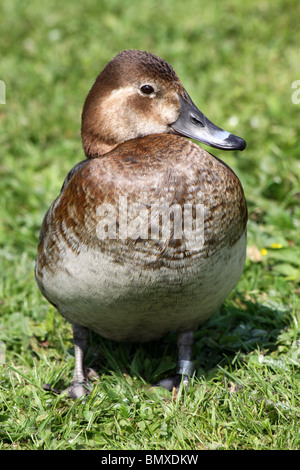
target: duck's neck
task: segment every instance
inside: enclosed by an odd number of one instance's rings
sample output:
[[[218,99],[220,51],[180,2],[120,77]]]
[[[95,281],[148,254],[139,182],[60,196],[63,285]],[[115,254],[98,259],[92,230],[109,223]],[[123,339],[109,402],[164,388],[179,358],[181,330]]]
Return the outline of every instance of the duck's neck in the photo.
[[[114,132],[111,131],[111,123],[105,116],[98,101],[94,107],[90,96],[91,92],[90,92],[85,103],[82,114],[81,130],[82,146],[87,159],[95,158],[107,153],[115,148],[122,141],[118,139]]]
[[[82,141],[83,149],[87,159],[97,158],[98,157],[109,152],[115,148],[118,144],[116,143],[109,144],[103,141],[99,140],[95,141],[91,141],[91,139],[86,138],[82,135]]]

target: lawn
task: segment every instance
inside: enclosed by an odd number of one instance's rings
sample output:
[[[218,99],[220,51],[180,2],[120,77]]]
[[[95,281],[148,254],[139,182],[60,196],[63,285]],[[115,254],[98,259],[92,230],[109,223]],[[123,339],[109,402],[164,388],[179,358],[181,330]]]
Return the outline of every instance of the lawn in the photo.
[[[299,419],[300,305],[300,160],[299,122],[300,104],[295,81],[300,80],[299,31],[300,4],[298,0],[204,2],[200,0],[100,0],[72,1],[2,0],[0,6],[0,81],[0,85],[1,203],[0,406],[0,449],[129,449],[133,450],[272,449],[300,449]],[[84,158],[80,138],[80,116],[84,99],[96,76],[108,60],[121,50],[131,48],[147,50],[165,58],[172,64],[195,103],[216,124],[244,138],[248,145],[244,152],[212,152],[233,168],[243,184],[249,208],[248,255],[243,276],[235,289],[217,313],[197,331],[194,352],[198,367],[189,390],[181,389],[174,394],[150,385],[171,372],[176,363],[176,335],[171,334],[162,341],[145,345],[117,344],[92,335],[86,363],[96,368],[102,379],[93,379],[94,389],[86,401],[72,400],[43,391],[44,382],[65,387],[71,380],[74,361],[71,329],[39,293],[34,277],[34,262],[39,231],[44,214],[56,196],[69,169]]]

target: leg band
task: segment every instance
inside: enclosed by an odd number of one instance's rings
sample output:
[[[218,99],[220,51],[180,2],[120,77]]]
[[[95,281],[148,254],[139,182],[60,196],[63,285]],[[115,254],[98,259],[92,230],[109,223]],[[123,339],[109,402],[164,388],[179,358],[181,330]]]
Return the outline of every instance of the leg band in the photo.
[[[178,360],[177,373],[177,374],[191,376],[193,373],[195,369],[194,367],[194,363],[192,361],[186,360],[180,360],[179,362]]]

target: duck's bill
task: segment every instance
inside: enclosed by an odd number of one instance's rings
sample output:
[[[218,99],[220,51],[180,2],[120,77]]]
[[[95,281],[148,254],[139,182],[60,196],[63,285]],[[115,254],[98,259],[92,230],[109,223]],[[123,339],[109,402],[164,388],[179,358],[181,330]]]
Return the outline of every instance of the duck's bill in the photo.
[[[212,147],[227,150],[244,150],[246,146],[245,140],[226,131],[213,124],[195,105],[187,94],[187,100],[180,96],[180,103],[181,107],[180,114],[177,120],[170,126],[175,133],[187,137],[191,138]]]

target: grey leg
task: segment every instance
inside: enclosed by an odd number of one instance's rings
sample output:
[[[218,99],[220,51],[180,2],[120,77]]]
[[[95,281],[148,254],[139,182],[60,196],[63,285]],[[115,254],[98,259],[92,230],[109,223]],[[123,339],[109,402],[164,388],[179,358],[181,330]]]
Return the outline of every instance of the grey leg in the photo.
[[[185,331],[187,332],[182,332],[178,334],[178,338],[177,342],[178,348],[178,360],[177,371],[176,371],[178,375],[183,376],[183,381],[186,386],[189,382],[189,377],[193,374],[194,368],[192,360],[191,362],[192,352],[192,348],[194,339],[194,335],[193,331]]]
[[[74,344],[75,356],[75,368],[72,382],[68,389],[67,388],[68,394],[71,398],[78,398],[85,395],[89,394],[91,390],[85,378],[84,369],[84,356],[87,348],[89,333],[88,329],[75,324],[72,324]]]
[[[163,380],[157,384],[171,390],[174,388],[178,389],[182,380],[187,387],[189,383],[189,378],[192,374],[194,370],[193,363],[191,360],[192,354],[192,349],[194,337],[193,331],[186,331],[178,333],[177,345],[178,347],[178,352],[177,375]]]
[[[69,387],[65,390],[71,398],[78,398],[82,396],[87,395],[91,392],[91,388],[88,384],[85,378],[84,369],[84,356],[87,348],[89,333],[88,329],[80,326],[76,324],[72,324],[74,345],[75,355],[75,368],[72,381]],[[62,392],[53,388],[47,383],[44,387],[45,390],[60,394]]]

